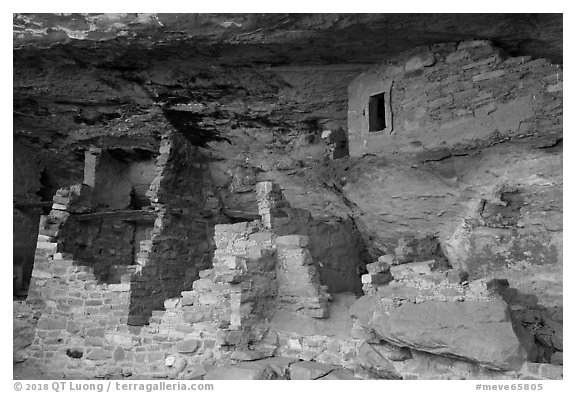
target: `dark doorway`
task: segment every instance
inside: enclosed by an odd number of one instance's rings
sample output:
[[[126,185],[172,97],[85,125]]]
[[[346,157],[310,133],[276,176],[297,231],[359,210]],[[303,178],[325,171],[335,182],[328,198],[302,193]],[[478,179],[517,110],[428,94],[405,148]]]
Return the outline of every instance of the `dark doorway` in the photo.
[[[384,130],[386,127],[385,102],[385,98],[384,93],[380,93],[369,97],[369,132],[375,132]]]

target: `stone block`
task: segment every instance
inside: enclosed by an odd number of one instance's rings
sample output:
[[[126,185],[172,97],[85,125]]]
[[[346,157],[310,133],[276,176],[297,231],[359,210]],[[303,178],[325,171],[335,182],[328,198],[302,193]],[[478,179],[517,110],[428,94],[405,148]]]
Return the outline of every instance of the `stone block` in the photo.
[[[390,265],[388,263],[379,261],[374,263],[368,264],[367,263],[366,268],[369,274],[387,273],[390,269]]]
[[[184,321],[189,324],[193,324],[206,321],[211,319],[211,314],[209,310],[194,309],[193,311],[188,311],[184,312],[183,317]]]
[[[149,352],[146,356],[146,360],[151,363],[156,362],[163,361],[165,358],[163,353],[159,352]]]
[[[55,202],[52,206],[52,210],[57,210],[66,211],[67,207],[67,205],[56,203]]]
[[[122,346],[126,348],[132,347],[133,345],[132,337],[128,335],[120,334],[118,333],[108,332],[106,333],[105,334],[105,338],[107,342],[113,345]]]
[[[113,355],[112,351],[101,348],[94,348],[90,350],[89,350],[87,354],[86,355],[86,359],[91,360],[103,360],[110,359],[114,356]]]
[[[115,362],[119,362],[123,361],[126,357],[126,353],[124,349],[122,347],[118,347],[114,350],[113,354],[113,358]]]
[[[393,280],[392,275],[388,272],[384,273],[378,273],[366,274],[361,276],[361,282],[364,284],[378,285],[382,285],[386,284],[391,281]]]
[[[188,354],[193,353],[198,349],[199,345],[199,344],[198,340],[193,339],[190,339],[179,342],[176,347],[176,348],[179,353],[184,353]]]
[[[180,298],[169,298],[164,301],[164,308],[166,309],[170,309],[177,308],[179,305],[180,307]]]
[[[215,305],[220,303],[221,301],[220,297],[215,293],[209,292],[208,292],[199,296],[198,303],[202,305]]]
[[[226,256],[222,258],[221,259],[221,263],[225,266],[230,269],[246,269],[246,261],[243,257],[234,256],[230,255],[232,256]]]
[[[550,357],[550,363],[556,365],[563,365],[563,352],[554,352]]]
[[[38,329],[49,330],[62,330],[66,329],[67,320],[63,319],[64,318],[59,319],[47,317],[45,318],[41,318],[37,324]]]
[[[286,246],[305,247],[309,244],[309,240],[308,236],[294,235],[288,235],[286,236],[280,236],[275,239],[275,243],[279,246]]]
[[[207,279],[199,279],[195,281],[194,281],[192,285],[194,290],[197,291],[206,290],[210,290],[213,284],[211,280]]]
[[[199,275],[200,279],[205,279],[209,278],[212,272],[212,269],[206,269],[199,271]]]
[[[67,205],[70,201],[70,197],[68,196],[64,196],[57,194],[55,194],[52,199],[54,203],[63,205]]]
[[[416,262],[393,266],[390,268],[390,272],[395,279],[407,278],[411,277],[415,277],[423,275],[427,275],[431,273],[431,266],[434,261],[427,261],[423,262]]]
[[[120,284],[109,284],[107,289],[113,292],[126,292],[130,291],[131,285],[130,283],[124,283]]]
[[[390,265],[394,264],[394,256],[392,255],[386,254],[388,255],[383,255],[379,257],[378,258],[377,262],[378,262],[381,264],[386,264]]]
[[[36,247],[38,251],[39,250],[43,250],[46,251],[50,253],[55,253],[57,250],[58,243],[47,242],[43,241],[44,242],[38,242]]]
[[[90,329],[87,329],[85,333],[85,336],[88,337],[99,337],[103,338],[105,335],[105,329],[103,328],[94,328]]]
[[[53,277],[54,276],[50,273],[46,271],[35,268],[32,273],[32,277],[39,279],[49,279]]]

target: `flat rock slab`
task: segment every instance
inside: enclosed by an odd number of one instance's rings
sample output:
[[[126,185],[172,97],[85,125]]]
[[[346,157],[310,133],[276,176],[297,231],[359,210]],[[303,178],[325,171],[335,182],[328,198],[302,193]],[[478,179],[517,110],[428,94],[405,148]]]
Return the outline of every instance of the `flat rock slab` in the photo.
[[[377,309],[370,325],[380,337],[395,344],[434,354],[453,356],[471,360],[489,368],[500,370],[518,370],[526,358],[526,353],[512,329],[507,304],[500,300],[496,299],[488,301],[444,302],[438,301],[429,301],[417,304],[406,303],[399,307],[386,310]]]
[[[350,370],[346,369],[338,369],[334,370],[328,374],[320,378],[317,379],[321,380],[357,380],[360,378],[356,378],[354,372]]]
[[[329,365],[327,364],[309,361],[305,361],[301,362],[290,364],[290,380],[313,380],[317,379],[326,375],[332,371],[337,368],[337,366]]]
[[[253,362],[249,362],[247,363],[242,363],[235,365],[228,365],[216,368],[207,373],[204,377],[205,380],[268,380],[273,379],[274,373],[272,369],[264,364],[257,364]]]

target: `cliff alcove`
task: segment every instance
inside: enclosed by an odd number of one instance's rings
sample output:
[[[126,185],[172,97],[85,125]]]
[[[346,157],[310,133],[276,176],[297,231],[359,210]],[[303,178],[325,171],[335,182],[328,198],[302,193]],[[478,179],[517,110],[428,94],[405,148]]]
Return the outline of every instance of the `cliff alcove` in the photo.
[[[14,377],[22,379],[81,378],[264,379],[561,379],[563,358],[562,243],[563,75],[562,14],[14,14],[13,46],[14,274]]]

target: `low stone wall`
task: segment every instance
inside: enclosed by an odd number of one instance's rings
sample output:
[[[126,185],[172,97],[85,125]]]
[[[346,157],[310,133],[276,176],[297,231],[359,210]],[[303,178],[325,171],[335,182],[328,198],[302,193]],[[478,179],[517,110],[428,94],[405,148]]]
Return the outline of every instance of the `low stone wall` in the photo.
[[[325,286],[329,293],[347,292],[361,294],[361,288],[360,273],[364,268],[366,262],[363,258],[363,243],[356,229],[352,225],[351,221],[345,222],[333,220],[329,221],[313,218],[309,211],[291,207],[289,202],[285,199],[278,184],[271,182],[259,182],[256,187],[259,212],[265,224],[272,228],[276,236],[299,235],[307,238],[306,247],[314,262],[314,268],[318,271],[321,284]]]
[[[308,249],[308,238],[303,236],[295,235],[276,237],[275,242],[277,246],[277,276],[279,289],[278,294],[279,307],[316,318],[325,318],[329,317],[328,302],[331,298],[327,291],[327,287],[321,285],[319,275],[316,267]]]

